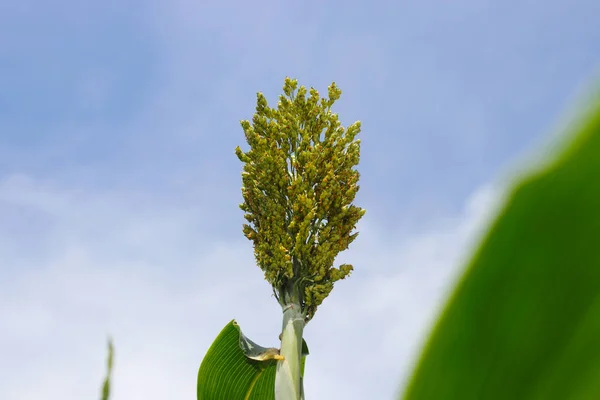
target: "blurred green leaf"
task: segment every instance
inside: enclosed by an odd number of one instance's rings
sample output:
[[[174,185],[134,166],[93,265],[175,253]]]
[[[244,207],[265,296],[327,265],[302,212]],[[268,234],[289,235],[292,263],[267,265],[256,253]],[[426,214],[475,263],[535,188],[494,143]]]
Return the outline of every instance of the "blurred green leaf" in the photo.
[[[102,400],[108,400],[110,396],[110,382],[112,371],[113,365],[114,349],[112,339],[109,339],[108,344],[107,370],[107,374],[104,381],[102,388],[102,392],[101,397]]]
[[[455,399],[515,400],[522,399],[535,400],[600,399],[600,102],[594,97],[589,113],[570,128],[569,141],[554,162],[519,182],[507,199],[505,207],[492,225],[436,325],[403,398],[410,400]]]

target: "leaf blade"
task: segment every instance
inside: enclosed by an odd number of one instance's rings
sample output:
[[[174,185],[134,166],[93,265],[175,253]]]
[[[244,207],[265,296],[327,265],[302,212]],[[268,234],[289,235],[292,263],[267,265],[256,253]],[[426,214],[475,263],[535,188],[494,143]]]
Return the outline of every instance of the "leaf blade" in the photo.
[[[600,347],[596,344],[600,333],[600,248],[597,244],[600,233],[600,103],[596,97],[588,115],[571,129],[574,139],[551,165],[520,181],[473,258],[439,320],[403,396],[409,400],[449,398],[472,399],[585,399],[600,398]]]
[[[257,399],[274,400],[275,361],[271,360],[265,361],[257,361],[247,358],[239,344],[242,338],[248,340],[241,332],[236,322],[233,320],[228,323],[217,337],[207,352],[199,369],[197,385],[197,400],[234,400]]]

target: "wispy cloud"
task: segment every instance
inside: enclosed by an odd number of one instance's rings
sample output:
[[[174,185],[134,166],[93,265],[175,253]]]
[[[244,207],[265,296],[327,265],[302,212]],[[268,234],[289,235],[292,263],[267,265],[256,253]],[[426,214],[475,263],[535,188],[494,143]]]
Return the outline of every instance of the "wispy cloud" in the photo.
[[[33,258],[22,257],[22,253],[4,252],[0,263],[12,267],[1,271],[0,318],[8,323],[0,341],[3,358],[0,370],[7,379],[0,391],[1,398],[12,400],[42,396],[49,399],[95,397],[102,376],[105,338],[110,332],[116,343],[115,399],[192,398],[197,367],[216,334],[231,318],[236,318],[250,337],[267,345],[276,345],[281,313],[253,260],[251,246],[244,241],[221,242],[201,235],[197,247],[175,245],[188,242],[191,233],[183,222],[194,213],[170,209],[136,209],[105,193],[84,194],[50,187],[22,176],[4,184],[0,190],[1,203],[50,218],[53,222],[42,239],[59,246]],[[308,362],[306,384],[307,395],[336,399],[345,389],[349,398],[362,399],[371,394],[385,399],[395,391],[456,271],[458,260],[498,194],[485,188],[474,196],[464,211],[429,231],[403,238],[387,238],[374,222],[366,220],[355,248],[346,257],[357,266],[351,279],[341,282],[305,331],[312,352]],[[2,227],[0,234],[10,244],[10,227]]]

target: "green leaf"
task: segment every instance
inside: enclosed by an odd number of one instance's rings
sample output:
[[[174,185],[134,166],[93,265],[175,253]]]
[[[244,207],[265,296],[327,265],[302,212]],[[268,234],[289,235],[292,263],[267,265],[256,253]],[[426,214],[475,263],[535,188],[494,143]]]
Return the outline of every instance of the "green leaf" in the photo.
[[[265,348],[256,344],[245,336],[236,322],[233,320],[224,327],[207,352],[199,369],[197,385],[197,400],[244,400],[248,399],[265,400],[274,400],[274,395],[276,364],[279,353],[276,348]],[[308,355],[308,349],[304,341],[303,347]]]
[[[438,322],[403,397],[410,400],[453,399],[517,400],[521,399],[536,400],[600,399],[600,103],[596,96],[584,118],[569,128],[569,141],[553,162],[520,181],[508,197],[505,206],[474,256]]]
[[[112,371],[113,364],[114,350],[113,344],[111,339],[109,339],[108,344],[107,370],[107,374],[103,383],[101,397],[102,400],[108,400],[110,396],[110,382]]]

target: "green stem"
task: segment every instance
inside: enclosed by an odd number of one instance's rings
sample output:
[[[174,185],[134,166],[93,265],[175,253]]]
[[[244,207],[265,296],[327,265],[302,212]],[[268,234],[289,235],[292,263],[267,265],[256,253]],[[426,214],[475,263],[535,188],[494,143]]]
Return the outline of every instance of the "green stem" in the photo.
[[[278,361],[275,386],[275,396],[276,400],[299,400],[304,398],[301,377],[302,339],[303,331],[305,323],[299,304],[292,303],[284,306],[282,330],[281,347],[280,353],[284,358],[284,360]]]

